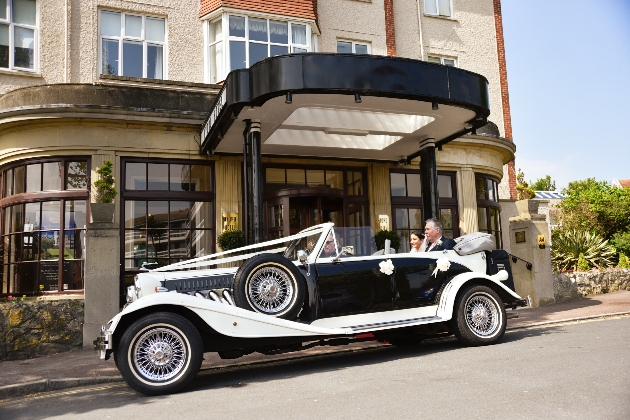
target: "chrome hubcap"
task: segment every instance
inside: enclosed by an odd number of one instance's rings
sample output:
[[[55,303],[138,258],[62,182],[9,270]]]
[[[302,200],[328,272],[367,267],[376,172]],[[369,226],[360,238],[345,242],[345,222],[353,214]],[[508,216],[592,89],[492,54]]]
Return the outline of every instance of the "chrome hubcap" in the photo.
[[[184,339],[175,331],[165,328],[155,328],[147,331],[140,336],[134,349],[134,363],[140,375],[152,381],[163,381],[171,379],[181,372],[185,364],[187,353]]]
[[[283,311],[290,303],[294,293],[293,284],[289,275],[282,269],[275,267],[263,267],[254,273],[249,283],[248,292],[250,302],[255,310],[265,313],[273,314]]]
[[[485,337],[491,336],[498,330],[500,321],[500,314],[496,302],[489,296],[485,294],[475,294],[468,299],[465,306],[465,316],[466,322],[471,331],[478,336]]]

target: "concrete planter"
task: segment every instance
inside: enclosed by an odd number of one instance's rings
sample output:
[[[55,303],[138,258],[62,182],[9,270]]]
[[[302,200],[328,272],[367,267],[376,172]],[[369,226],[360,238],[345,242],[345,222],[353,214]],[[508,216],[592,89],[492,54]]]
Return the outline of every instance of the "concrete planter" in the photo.
[[[115,204],[113,203],[90,203],[91,214],[93,222],[97,223],[99,222],[112,223],[113,220]]]

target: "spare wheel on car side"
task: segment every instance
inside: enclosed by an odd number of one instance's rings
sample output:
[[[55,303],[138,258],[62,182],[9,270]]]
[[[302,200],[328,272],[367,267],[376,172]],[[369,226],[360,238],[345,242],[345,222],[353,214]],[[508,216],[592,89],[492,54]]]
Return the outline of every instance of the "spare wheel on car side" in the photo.
[[[283,256],[272,254],[262,254],[253,257],[248,260],[240,267],[235,276],[233,284],[234,302],[239,307],[261,313],[289,320],[295,319],[299,313],[304,301],[306,283],[302,275],[294,264]]]

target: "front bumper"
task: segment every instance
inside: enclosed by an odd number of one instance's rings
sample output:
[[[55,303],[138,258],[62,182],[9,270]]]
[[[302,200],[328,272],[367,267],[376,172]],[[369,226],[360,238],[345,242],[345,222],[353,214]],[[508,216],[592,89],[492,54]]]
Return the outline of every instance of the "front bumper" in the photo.
[[[107,329],[103,326],[100,333],[99,337],[93,341],[94,347],[98,354],[100,359],[105,360],[109,359],[110,354],[113,350],[113,333]]]

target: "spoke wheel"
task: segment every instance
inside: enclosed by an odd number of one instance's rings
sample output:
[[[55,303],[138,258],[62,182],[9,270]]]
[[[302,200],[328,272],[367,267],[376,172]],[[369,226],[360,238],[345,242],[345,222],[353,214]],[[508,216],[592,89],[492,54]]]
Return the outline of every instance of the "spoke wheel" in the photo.
[[[458,294],[453,311],[453,316],[450,322],[451,328],[459,341],[466,345],[475,346],[493,344],[499,341],[504,334],[506,326],[506,316],[504,306],[498,294],[488,287],[479,285],[471,285],[461,290]]]
[[[236,306],[253,311],[285,319],[295,319],[300,311],[304,302],[306,286],[304,278],[296,266],[289,260],[279,255],[269,254],[262,254],[253,257],[246,261],[235,274],[233,286],[234,290],[234,301]]]
[[[275,314],[282,311],[291,303],[294,293],[295,282],[286,271],[281,268],[274,266],[267,266],[258,270],[250,276],[247,286],[248,297],[251,304],[257,311],[269,314]]]
[[[500,322],[500,314],[495,301],[488,295],[484,293],[479,293],[470,297],[465,304],[465,317],[467,325],[473,333],[479,336],[484,337],[490,336],[496,332]]]
[[[161,312],[144,316],[129,326],[122,336],[116,351],[117,364],[123,377],[131,387],[137,391],[147,395],[157,395],[176,392],[182,389],[196,376],[201,364],[203,352],[203,346],[200,334],[190,321],[180,315],[166,312]]]
[[[139,374],[146,379],[152,381],[167,381],[174,377],[181,372],[185,365],[187,358],[187,345],[186,341],[179,332],[170,328],[162,327],[153,327],[144,332],[137,340],[133,348],[132,359],[135,367]]]

